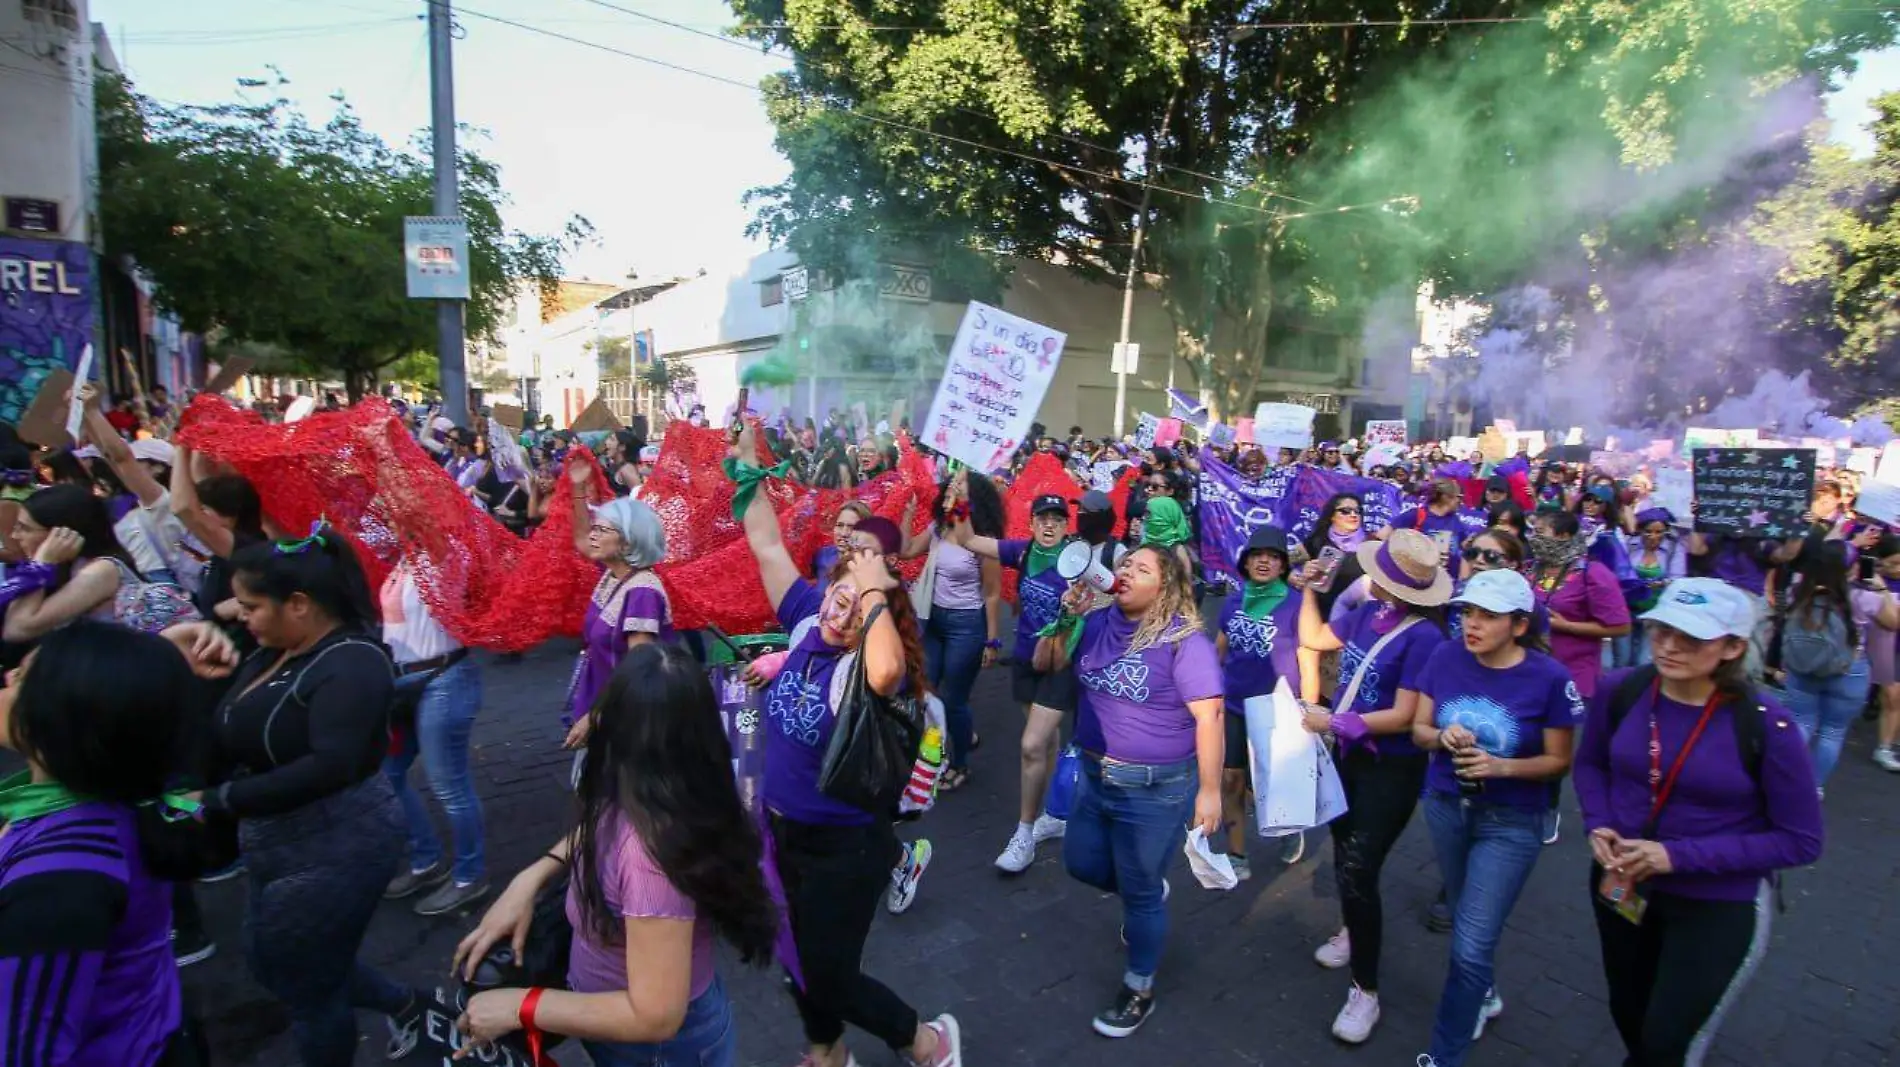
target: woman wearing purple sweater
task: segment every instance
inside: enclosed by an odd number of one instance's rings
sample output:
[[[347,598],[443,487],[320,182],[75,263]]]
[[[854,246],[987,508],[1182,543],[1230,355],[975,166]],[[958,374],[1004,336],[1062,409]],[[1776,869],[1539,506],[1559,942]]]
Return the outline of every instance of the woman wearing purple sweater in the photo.
[[[1743,665],[1754,626],[1755,604],[1749,595],[1716,579],[1684,578],[1668,585],[1657,606],[1642,616],[1654,666],[1604,678],[1588,713],[1572,773],[1595,859],[1590,880],[1613,1019],[1636,1067],[1700,1065],[1722,1021],[1767,949],[1772,908],[1770,880],[1778,870],[1814,863],[1822,851],[1823,822],[1806,745],[1781,708],[1749,687]]]

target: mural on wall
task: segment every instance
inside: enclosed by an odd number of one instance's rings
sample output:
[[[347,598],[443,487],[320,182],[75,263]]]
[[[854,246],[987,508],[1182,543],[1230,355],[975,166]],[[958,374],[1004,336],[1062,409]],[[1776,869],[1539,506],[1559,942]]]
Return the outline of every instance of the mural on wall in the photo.
[[[72,369],[93,335],[93,313],[89,250],[80,243],[0,236],[0,421],[16,424],[32,402],[46,376],[55,369]]]

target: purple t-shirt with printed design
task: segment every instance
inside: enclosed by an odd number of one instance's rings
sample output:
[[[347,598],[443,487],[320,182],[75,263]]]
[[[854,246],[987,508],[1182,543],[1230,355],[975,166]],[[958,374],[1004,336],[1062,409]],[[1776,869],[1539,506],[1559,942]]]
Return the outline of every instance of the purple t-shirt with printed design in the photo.
[[[817,786],[824,756],[835,726],[836,714],[830,702],[832,680],[847,649],[825,643],[820,627],[813,625],[789,653],[765,697],[763,798],[769,810],[799,822],[835,825],[870,825],[874,815],[822,794]],[[824,597],[819,588],[801,579],[792,584],[778,606],[779,623],[786,632],[794,632],[800,623],[818,613]]]
[[[1512,668],[1487,668],[1461,643],[1445,642],[1434,653],[1420,679],[1419,693],[1434,700],[1434,724],[1441,730],[1460,725],[1472,732],[1482,750],[1498,758],[1519,759],[1544,755],[1543,731],[1547,729],[1576,729],[1586,713],[1584,702],[1564,665],[1542,652],[1528,651],[1523,661]],[[1541,810],[1549,806],[1548,782],[1516,779],[1490,779],[1484,783],[1483,800],[1488,803]],[[1427,779],[1427,791],[1450,795],[1460,794],[1451,754],[1440,751],[1433,753]]]
[[[1289,589],[1288,594],[1280,604],[1264,618],[1254,619],[1243,612],[1244,591],[1236,591],[1226,598],[1217,617],[1218,632],[1226,638],[1227,651],[1223,666],[1223,683],[1230,712],[1241,713],[1244,699],[1271,693],[1280,678],[1286,678],[1297,692],[1300,677],[1297,656],[1299,647],[1298,620],[1302,602],[1301,591]]]
[[[1112,605],[1087,616],[1072,666],[1081,689],[1074,741],[1080,748],[1126,762],[1155,765],[1175,763],[1195,757],[1195,722],[1187,707],[1191,701],[1223,698],[1220,667],[1211,638],[1197,628],[1182,640],[1154,645],[1132,655],[1126,652],[1140,623]]]
[[[1338,709],[1365,714],[1393,708],[1399,689],[1422,690],[1422,677],[1432,656],[1446,640],[1445,633],[1429,620],[1420,619],[1379,649],[1378,655],[1368,663],[1367,657],[1379,640],[1397,624],[1390,606],[1375,600],[1364,604],[1330,627],[1343,644],[1336,700],[1342,698],[1355,673],[1366,663],[1364,676],[1350,706]],[[1418,753],[1408,731],[1370,737],[1381,756]]]
[[[1025,538],[999,541],[999,559],[1002,565],[1021,572],[1018,588],[1019,611],[1013,657],[1026,664],[1032,659],[1040,631],[1056,618],[1060,611],[1062,598],[1069,586],[1053,565],[1032,578],[1024,570],[1031,542]]]

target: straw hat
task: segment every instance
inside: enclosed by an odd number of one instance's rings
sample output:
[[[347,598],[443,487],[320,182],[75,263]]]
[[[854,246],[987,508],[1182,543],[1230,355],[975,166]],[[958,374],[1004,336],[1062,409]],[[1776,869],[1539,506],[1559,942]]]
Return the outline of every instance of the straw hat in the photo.
[[[1367,541],[1357,549],[1356,556],[1364,572],[1373,582],[1396,599],[1414,605],[1428,607],[1445,604],[1451,596],[1452,584],[1450,576],[1441,564],[1441,553],[1436,541],[1422,532],[1406,529],[1392,530],[1385,541]]]

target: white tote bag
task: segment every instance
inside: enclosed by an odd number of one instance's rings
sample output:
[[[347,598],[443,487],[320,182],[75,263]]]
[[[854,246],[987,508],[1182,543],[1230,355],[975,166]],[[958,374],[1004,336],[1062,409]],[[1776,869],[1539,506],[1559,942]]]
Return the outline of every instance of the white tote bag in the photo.
[[[1249,698],[1244,702],[1258,833],[1266,838],[1295,834],[1310,827],[1318,806],[1315,736],[1305,730],[1301,722],[1302,708],[1283,678],[1270,695]]]
[[[928,620],[931,612],[938,559],[938,553],[941,537],[933,536],[925,564],[918,577],[909,590],[909,595],[914,613],[921,620]]]

